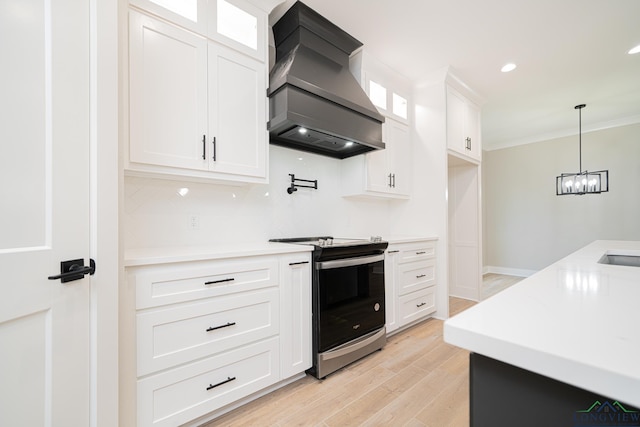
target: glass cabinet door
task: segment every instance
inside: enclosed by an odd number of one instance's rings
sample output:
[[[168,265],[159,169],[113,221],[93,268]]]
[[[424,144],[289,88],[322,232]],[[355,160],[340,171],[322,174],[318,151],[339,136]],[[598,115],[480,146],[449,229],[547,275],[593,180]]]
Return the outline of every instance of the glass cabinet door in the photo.
[[[207,0],[130,0],[131,4],[164,18],[180,26],[188,29],[202,35],[207,35]]]
[[[265,62],[265,49],[261,48],[266,45],[266,14],[253,5],[244,0],[218,0],[209,2],[209,17],[208,38],[213,39],[255,58]]]

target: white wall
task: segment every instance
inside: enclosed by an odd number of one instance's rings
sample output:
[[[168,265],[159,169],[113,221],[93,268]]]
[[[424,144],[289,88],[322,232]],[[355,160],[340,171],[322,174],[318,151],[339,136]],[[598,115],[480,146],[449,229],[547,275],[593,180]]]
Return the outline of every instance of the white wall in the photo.
[[[510,269],[539,270],[594,240],[603,239],[640,240],[640,124],[632,125],[582,134],[582,168],[590,171],[609,170],[610,191],[599,195],[555,196],[555,177],[561,173],[578,172],[578,135],[483,153],[484,215],[484,266]]]
[[[390,231],[389,203],[399,203],[383,200],[357,200],[341,198],[340,160],[271,145],[270,150],[270,183],[266,185],[235,186],[133,177],[126,177],[124,224],[126,248],[201,245],[212,243],[265,241],[271,238],[308,236],[329,234],[344,237],[368,237],[372,235],[388,235]],[[318,180],[318,190],[301,188],[290,196],[286,190],[290,183],[289,173],[293,173],[297,178]],[[198,215],[199,227],[196,231],[190,228],[190,215]],[[177,194],[180,188],[189,188],[188,194],[184,197]]]

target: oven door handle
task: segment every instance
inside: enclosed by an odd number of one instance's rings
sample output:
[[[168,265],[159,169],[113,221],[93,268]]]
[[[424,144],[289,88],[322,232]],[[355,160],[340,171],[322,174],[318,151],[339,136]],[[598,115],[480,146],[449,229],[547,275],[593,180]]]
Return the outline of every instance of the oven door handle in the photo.
[[[316,262],[316,268],[320,270],[337,268],[364,265],[384,260],[384,254],[379,254],[379,255],[356,257],[336,260],[328,261]]]

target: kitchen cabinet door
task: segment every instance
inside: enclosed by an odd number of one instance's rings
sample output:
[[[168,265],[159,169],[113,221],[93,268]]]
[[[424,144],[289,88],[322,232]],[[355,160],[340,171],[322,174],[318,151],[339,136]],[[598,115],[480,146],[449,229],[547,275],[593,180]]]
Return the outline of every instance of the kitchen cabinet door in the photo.
[[[402,195],[409,196],[411,188],[412,171],[411,162],[411,149],[410,130],[408,125],[390,119],[386,119],[384,131],[386,135],[386,139],[388,146],[388,170],[391,175],[391,192],[397,195]]]
[[[399,325],[398,318],[398,298],[396,281],[398,266],[398,261],[400,254],[400,250],[395,246],[389,246],[385,256],[385,304],[386,330],[387,334],[391,333],[398,329]]]
[[[480,111],[479,107],[454,89],[448,86],[446,102],[447,104],[447,143],[448,149],[467,158],[475,160],[479,162],[481,157],[480,116]]]
[[[252,182],[267,182],[268,145],[266,123],[266,67],[264,63],[186,30],[131,9],[130,16],[129,92],[130,96],[128,154],[125,165],[126,172],[225,181]]]
[[[204,157],[203,137],[207,132],[207,73],[207,43],[204,38],[131,9],[130,14],[129,96],[130,105],[129,162],[146,165],[156,165],[203,171],[209,165]]]
[[[383,126],[383,139],[385,143],[385,149],[367,153],[363,156],[355,156],[341,161],[343,187],[345,196],[364,196],[394,198],[408,198],[410,194],[412,174],[411,157],[412,152],[409,126],[386,117]]]
[[[266,100],[266,80],[264,64],[224,46],[211,42],[208,49],[209,89],[209,149],[208,157],[210,170],[220,173],[262,178],[266,178],[267,157]]]
[[[267,46],[267,14],[245,0],[210,0],[208,11],[208,37],[263,62],[266,60],[266,50],[262,47]]]
[[[266,55],[267,13],[246,0],[129,0],[130,4],[197,34],[228,46],[264,62]],[[269,9],[269,4],[263,6]]]
[[[203,36],[207,35],[207,9],[208,0],[129,0],[129,3],[163,18],[169,21]]]
[[[312,348],[311,339],[312,335],[311,316],[311,267],[309,254],[287,256],[281,258],[281,273],[280,294],[281,298],[280,325],[281,364],[280,369],[281,379],[285,379],[302,372],[311,367]]]
[[[385,149],[379,151],[371,152],[366,155],[367,169],[367,190],[397,195],[409,195],[409,182],[411,178],[410,169],[410,142],[409,127],[406,125],[386,117],[383,127],[383,137],[385,144]]]

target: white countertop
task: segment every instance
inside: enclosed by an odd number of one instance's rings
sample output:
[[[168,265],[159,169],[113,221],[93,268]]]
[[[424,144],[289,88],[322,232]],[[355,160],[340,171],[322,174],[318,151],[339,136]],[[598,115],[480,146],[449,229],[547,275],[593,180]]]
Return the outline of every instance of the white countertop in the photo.
[[[258,242],[216,244],[201,246],[186,246],[143,248],[132,248],[125,250],[124,261],[124,266],[128,267],[167,263],[197,261],[240,257],[302,252],[309,252],[313,250],[313,246],[271,242],[257,241]],[[436,240],[438,237],[396,236],[386,237],[382,240],[388,240],[390,244],[401,243],[406,243],[427,240]]]
[[[438,237],[432,236],[426,236],[418,237],[420,236],[398,235],[391,235],[389,236],[382,236],[382,239],[389,242],[390,245],[397,244],[408,243],[412,243],[421,241],[425,241],[438,240]]]
[[[513,286],[449,319],[444,323],[444,340],[449,343],[504,362],[593,392],[640,408],[640,267],[610,265],[597,262],[606,251],[640,255],[640,242],[622,241],[596,241]]]
[[[138,248],[125,250],[124,267],[142,266],[147,265],[178,262],[198,261],[241,257],[303,252],[309,252],[313,250],[313,246],[266,242],[252,242],[248,243],[229,243],[200,246]]]

